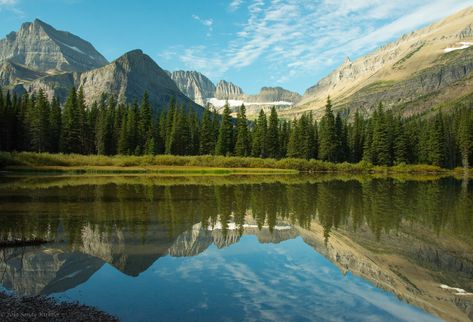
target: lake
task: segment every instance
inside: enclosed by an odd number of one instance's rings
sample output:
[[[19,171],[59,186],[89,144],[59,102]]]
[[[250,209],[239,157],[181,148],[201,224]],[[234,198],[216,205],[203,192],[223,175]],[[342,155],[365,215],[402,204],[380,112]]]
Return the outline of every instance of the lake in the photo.
[[[0,290],[23,296],[46,295],[64,301],[75,301],[96,307],[125,321],[313,321],[467,321],[473,318],[473,182],[451,178],[382,178],[357,176],[139,176],[23,176],[0,176],[0,239],[39,238],[51,241],[43,245],[0,249]]]

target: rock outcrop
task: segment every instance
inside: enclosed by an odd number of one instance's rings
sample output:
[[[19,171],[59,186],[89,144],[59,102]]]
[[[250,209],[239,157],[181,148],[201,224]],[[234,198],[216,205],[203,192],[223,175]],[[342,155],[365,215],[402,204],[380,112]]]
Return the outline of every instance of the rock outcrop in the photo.
[[[167,73],[163,70],[148,56],[140,50],[131,51],[127,53],[110,63],[88,42],[70,33],[57,30],[51,26],[39,20],[23,24],[18,32],[12,32],[4,39],[0,41],[0,85],[19,94],[36,92],[43,89],[49,98],[58,97],[63,103],[72,87],[84,89],[86,103],[90,104],[99,100],[103,93],[110,94],[117,98],[122,102],[140,101],[146,91],[154,110],[166,109],[173,98],[182,106],[193,109],[198,113],[202,113],[202,108],[182,93]]]
[[[46,73],[32,70],[20,65],[14,63],[8,60],[7,60],[0,64],[0,86],[8,86],[15,85],[21,83],[32,81],[46,75]]]
[[[218,99],[224,100],[235,99],[239,99],[243,95],[243,91],[241,88],[230,82],[224,81],[226,80],[221,80],[217,85],[214,97]]]
[[[110,93],[124,102],[138,101],[142,99],[144,92],[148,92],[150,101],[153,107],[161,109],[166,109],[173,98],[181,105],[191,108],[200,113],[203,109],[191,100],[180,91],[174,82],[165,71],[158,66],[151,58],[140,50],[134,50],[125,54],[106,66],[86,72],[81,74],[77,86],[83,88],[87,103],[91,103],[99,100],[102,93]]]
[[[70,33],[58,30],[36,18],[32,23],[24,23],[18,32],[12,32],[4,39],[0,40],[0,62],[4,62],[8,60],[13,63],[21,65],[36,71],[55,73],[68,71],[69,72],[81,72],[106,65],[108,62],[90,43]]]
[[[286,111],[285,115],[289,117],[313,110],[316,118],[322,115],[327,96],[331,96],[335,110],[342,110],[349,113],[359,109],[368,114],[381,102],[385,105],[398,110],[405,115],[425,112],[439,104],[473,92],[470,86],[463,86],[464,90],[461,94],[456,90],[443,90],[463,81],[472,72],[467,61],[471,56],[468,52],[473,44],[473,35],[471,22],[473,18],[473,6],[434,24],[417,31],[404,35],[396,41],[386,45],[375,51],[354,61],[347,58],[344,63],[333,72],[321,80],[317,84],[306,91],[302,99],[293,109]],[[438,91],[443,91],[440,98]],[[408,104],[409,108],[405,109]]]
[[[262,87],[259,94],[253,95],[248,95],[247,100],[250,102],[260,103],[275,102],[285,102],[296,103],[300,101],[301,95],[295,92],[290,91],[285,89],[281,87]]]
[[[194,71],[176,71],[169,73],[171,78],[176,84],[181,91],[183,93],[192,100],[198,104],[204,106],[209,98],[215,97],[216,87],[212,82],[212,81],[202,74],[198,72]]]

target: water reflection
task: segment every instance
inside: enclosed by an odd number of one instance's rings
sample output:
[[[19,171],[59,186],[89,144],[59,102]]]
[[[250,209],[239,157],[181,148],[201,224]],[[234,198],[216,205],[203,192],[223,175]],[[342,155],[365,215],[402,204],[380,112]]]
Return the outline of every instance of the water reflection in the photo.
[[[440,317],[451,320],[473,318],[473,296],[459,294],[439,286],[461,287],[466,293],[473,292],[473,186],[451,178],[421,181],[363,178],[336,180],[305,177],[262,179],[238,178],[231,181],[220,179],[199,184],[180,178],[96,178],[24,178],[17,180],[6,178],[0,186],[0,239],[37,237],[54,241],[44,246],[0,250],[0,277],[3,286],[23,295],[46,294],[72,294],[82,287],[86,287],[110,265],[128,276],[143,278],[152,270],[182,269],[189,258],[203,267],[211,262],[197,255],[211,256],[215,262],[225,250],[252,252],[262,245],[274,245],[261,251],[248,265],[264,266],[263,257],[268,262],[277,258],[272,252],[292,252],[298,267],[306,270],[301,279],[320,275],[315,268],[308,269],[323,259],[309,259],[303,249],[311,248],[312,256],[322,255],[334,264],[323,266],[328,270],[335,268],[345,274],[351,272],[402,298]],[[288,279],[295,274],[290,261],[284,259],[279,274],[289,270]],[[338,285],[355,287],[357,280]],[[240,258],[232,263],[237,268],[242,265]],[[333,310],[326,309],[325,313],[334,318]],[[171,258],[182,261],[177,264]]]

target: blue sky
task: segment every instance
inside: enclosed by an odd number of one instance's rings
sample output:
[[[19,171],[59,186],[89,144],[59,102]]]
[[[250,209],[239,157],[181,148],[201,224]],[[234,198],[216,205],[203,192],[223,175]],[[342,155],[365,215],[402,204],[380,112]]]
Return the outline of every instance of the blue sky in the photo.
[[[22,22],[38,18],[59,29],[71,32],[91,42],[107,59],[112,60],[130,50],[139,48],[149,55],[162,67],[169,70],[198,70],[214,81],[225,79],[241,86],[246,93],[256,93],[263,86],[280,86],[302,93],[343,62],[346,56],[354,59],[408,32],[451,14],[472,4],[470,0],[229,0],[172,0],[167,1],[83,0],[0,0],[0,36],[19,28]]]

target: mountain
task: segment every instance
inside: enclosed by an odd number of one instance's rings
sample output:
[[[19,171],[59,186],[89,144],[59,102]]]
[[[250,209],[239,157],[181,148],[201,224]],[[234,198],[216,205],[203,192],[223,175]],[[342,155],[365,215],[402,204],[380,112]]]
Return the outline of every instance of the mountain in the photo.
[[[194,71],[175,71],[168,74],[171,78],[176,84],[181,91],[184,94],[195,102],[200,105],[205,106],[207,99],[215,96],[216,88],[212,81],[202,74],[198,72]]]
[[[95,101],[99,101],[103,93],[110,94],[118,98],[122,102],[140,101],[145,91],[149,93],[149,100],[156,111],[167,108],[171,100],[175,99],[178,104],[194,109],[199,114],[203,111],[202,107],[195,103],[181,92],[169,75],[163,70],[147,55],[140,50],[134,50],[127,53],[110,63],[88,42],[70,33],[58,30],[37,19],[31,23],[24,23],[18,32],[12,32],[4,39],[0,40],[0,86],[11,90],[19,95],[36,92],[42,89],[49,98],[58,97],[63,103],[72,87],[83,87],[85,95],[86,103],[91,104]]]
[[[151,58],[140,50],[134,50],[125,54],[106,66],[82,73],[77,83],[77,87],[83,87],[87,103],[91,103],[99,100],[102,93],[110,93],[119,98],[120,100],[130,102],[141,99],[146,90],[149,94],[149,98],[152,105],[156,107],[166,108],[174,97],[178,103],[199,112],[203,109],[182,93],[178,88],[175,83],[164,70],[159,67]]]
[[[236,99],[240,98],[243,94],[243,90],[241,88],[230,82],[224,81],[226,80],[220,80],[216,87],[215,96],[215,98],[223,100]]]
[[[36,71],[52,73],[63,72],[80,72],[106,65],[108,62],[90,43],[70,33],[58,30],[36,18],[32,23],[24,23],[18,32],[12,32],[7,35],[5,39],[0,40],[0,64],[8,61]]]
[[[260,110],[269,111],[272,106],[276,106],[279,109],[286,109],[291,107],[301,99],[301,95],[297,93],[289,91],[280,87],[263,87],[258,94],[251,95],[245,94],[241,88],[233,83],[222,80],[215,85],[204,75],[196,71],[176,71],[172,72],[168,72],[169,75],[184,94],[200,105],[209,105],[221,112],[227,101],[234,114],[242,104],[246,105],[248,117],[256,117]]]
[[[306,111],[314,111],[316,116],[321,116],[327,97],[331,96],[335,110],[345,110],[348,114],[360,109],[364,114],[370,114],[381,101],[385,106],[401,111],[405,116],[429,111],[440,104],[472,93],[473,49],[473,6],[456,14],[422,29],[405,35],[395,41],[373,52],[354,61],[348,59],[333,72],[306,91],[301,101],[292,109],[284,112],[286,116],[298,115]]]
[[[47,75],[46,73],[29,69],[21,65],[12,62],[7,60],[0,64],[0,86],[7,86],[12,84],[28,82]]]

